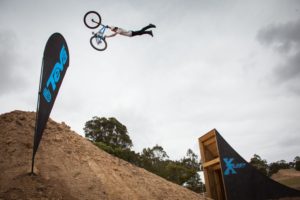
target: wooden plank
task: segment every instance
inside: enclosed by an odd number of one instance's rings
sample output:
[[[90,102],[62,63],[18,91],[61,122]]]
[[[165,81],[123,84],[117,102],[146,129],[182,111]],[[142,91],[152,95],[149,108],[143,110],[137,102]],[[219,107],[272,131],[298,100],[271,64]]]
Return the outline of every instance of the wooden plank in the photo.
[[[204,141],[209,139],[210,138],[215,136],[215,129],[214,129],[210,131],[199,138],[200,141]]]
[[[204,146],[208,146],[214,143],[216,143],[216,138],[214,137],[212,137],[207,140],[203,141]]]
[[[212,197],[210,186],[211,182],[210,184],[208,173],[208,170],[206,169],[203,170],[204,174],[205,184],[206,192],[208,197]]]
[[[221,169],[221,165],[220,164],[212,166],[212,170],[217,170]]]
[[[221,163],[220,162],[220,158],[218,158],[220,157],[216,158],[207,162],[203,163],[203,167],[206,168],[213,165]]]
[[[220,171],[219,174],[217,170],[214,171],[214,176],[216,187],[217,196],[218,198],[216,199],[220,200],[224,200],[223,196],[222,193],[223,195],[222,188],[223,188],[223,184],[222,184],[220,179],[222,179]]]
[[[199,144],[200,153],[202,161],[203,163],[205,160],[205,156],[203,143],[199,140],[201,139],[198,140]]]

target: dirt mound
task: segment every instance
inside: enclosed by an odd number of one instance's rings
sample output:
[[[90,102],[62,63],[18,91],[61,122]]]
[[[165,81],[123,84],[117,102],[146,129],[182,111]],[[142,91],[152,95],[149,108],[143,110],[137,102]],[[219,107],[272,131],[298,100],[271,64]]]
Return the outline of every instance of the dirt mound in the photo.
[[[70,129],[70,127],[63,123],[57,123],[50,119],[44,132],[35,160],[35,172],[38,176],[28,176],[31,166],[32,148],[35,123],[35,112],[12,111],[13,112],[0,115],[0,199],[78,199],[82,200],[103,199],[111,199],[113,200],[124,199],[132,200],[137,199],[181,199],[186,200],[201,199],[200,195],[182,187],[172,183],[141,168],[139,168],[127,162],[112,156],[99,149],[90,142]]]
[[[295,169],[282,169],[277,172],[277,173],[272,175],[271,177],[272,179],[290,187],[300,190],[300,171],[296,171]]]
[[[300,179],[300,171],[296,171],[295,169],[283,169],[279,170],[276,174],[274,174],[270,177],[275,180],[287,179],[288,178],[295,177],[299,177]]]

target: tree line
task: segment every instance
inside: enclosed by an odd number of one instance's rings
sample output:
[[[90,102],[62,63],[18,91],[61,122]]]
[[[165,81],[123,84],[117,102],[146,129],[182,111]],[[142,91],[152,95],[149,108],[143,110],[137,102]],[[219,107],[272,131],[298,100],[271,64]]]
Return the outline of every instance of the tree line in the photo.
[[[266,160],[261,158],[259,155],[255,154],[254,155],[250,160],[250,164],[253,166],[263,174],[270,177],[271,176],[276,173],[281,169],[295,169],[298,171],[300,171],[300,157],[298,156],[295,157],[293,161],[288,162],[284,160],[280,160],[276,162],[269,163],[268,164]]]
[[[162,146],[158,145],[151,147],[145,148],[139,153],[132,150],[133,144],[126,127],[115,118],[93,117],[92,120],[86,121],[84,129],[86,139],[87,138],[94,144],[101,149],[117,157],[143,168],[176,184],[184,186],[193,191],[200,193],[205,191],[205,186],[199,175],[200,167],[200,162],[197,155],[190,149],[188,149],[186,155],[179,160],[171,160]],[[269,163],[258,155],[254,154],[249,163],[266,176],[270,176],[276,173],[281,169],[287,169],[294,168],[300,172],[300,157],[296,156],[293,162],[286,162],[285,160]]]
[[[121,123],[115,118],[93,117],[92,120],[87,121],[84,128],[85,136],[99,148],[113,155],[145,169],[174,183],[178,184],[198,193],[203,192],[205,188],[200,176],[198,173],[200,170],[200,165],[198,157],[191,149],[188,149],[186,155],[179,160],[171,160],[162,146],[158,145],[151,147],[145,148],[139,153],[132,150],[133,144],[128,133],[126,126]]]

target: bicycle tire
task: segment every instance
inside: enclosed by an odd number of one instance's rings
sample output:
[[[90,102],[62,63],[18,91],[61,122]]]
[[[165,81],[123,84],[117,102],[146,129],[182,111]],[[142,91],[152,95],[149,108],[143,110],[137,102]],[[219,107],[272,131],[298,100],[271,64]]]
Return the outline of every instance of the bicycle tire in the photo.
[[[84,20],[83,18],[84,23],[88,28],[93,29],[97,28],[101,23],[102,20],[100,14],[98,12],[94,11],[91,11],[87,12],[84,16]]]
[[[101,44],[97,43],[97,37],[99,36],[95,35],[90,38],[90,43],[93,48],[99,51],[104,51],[107,47],[107,43],[105,39],[102,38],[98,38],[102,41],[99,43]]]

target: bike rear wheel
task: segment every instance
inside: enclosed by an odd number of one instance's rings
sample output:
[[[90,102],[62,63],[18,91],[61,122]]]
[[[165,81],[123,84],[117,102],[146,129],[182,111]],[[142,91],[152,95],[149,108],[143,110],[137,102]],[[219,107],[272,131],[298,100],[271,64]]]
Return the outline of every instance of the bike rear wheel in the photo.
[[[87,12],[84,16],[84,24],[89,28],[94,29],[98,27],[101,23],[101,17],[99,13],[95,11],[91,11]]]
[[[95,35],[90,38],[90,43],[93,48],[99,51],[103,51],[107,48],[107,44],[106,40],[102,38],[97,36],[98,35]]]

